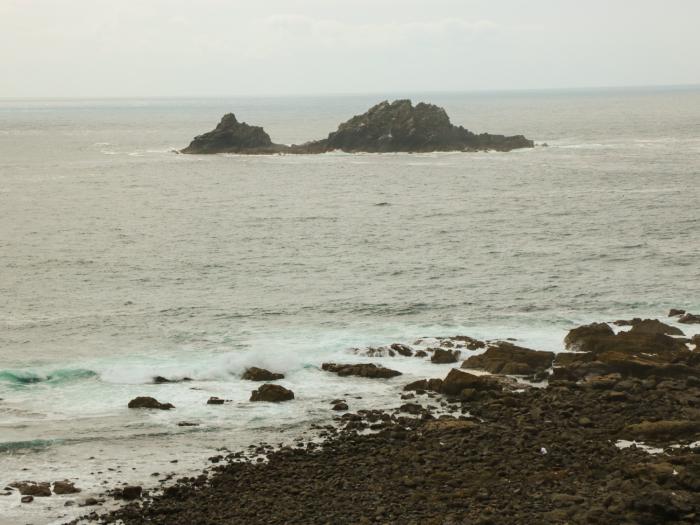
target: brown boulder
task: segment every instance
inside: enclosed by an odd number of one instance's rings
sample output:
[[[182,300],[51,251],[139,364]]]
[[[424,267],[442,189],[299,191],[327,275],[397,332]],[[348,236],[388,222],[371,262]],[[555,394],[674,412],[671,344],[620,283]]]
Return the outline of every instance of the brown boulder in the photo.
[[[551,367],[555,356],[553,352],[533,350],[505,342],[500,342],[487,349],[485,353],[476,356],[472,356],[462,363],[462,368],[469,368],[485,370],[492,373],[498,373],[510,375],[528,375],[543,372]]]
[[[685,314],[686,312],[685,310],[681,309],[670,309],[668,316],[671,317],[679,316]]]
[[[152,397],[144,396],[140,396],[131,400],[128,404],[128,408],[138,409],[142,408],[149,409],[154,409],[167,410],[175,408],[173,404],[167,403],[161,403]]]
[[[50,497],[52,493],[51,492],[50,484],[46,482],[33,482],[20,482],[12,483],[10,486],[18,489],[21,495],[25,496],[42,497]]]
[[[443,380],[438,378],[435,378],[427,380],[425,379],[415,381],[404,386],[403,391],[415,391],[419,390],[428,391],[440,392],[442,389]]]
[[[245,380],[256,381],[273,381],[281,379],[284,379],[284,375],[280,373],[274,373],[268,370],[256,367],[247,368],[241,378]]]
[[[478,390],[485,390],[502,389],[496,378],[485,376],[479,376],[472,374],[453,368],[442,382],[441,392],[448,395],[459,395],[464,389],[471,388]]]
[[[54,482],[53,487],[53,492],[58,495],[69,494],[77,493],[81,491],[80,489],[75,487],[74,483],[67,480],[59,481]]]
[[[485,342],[468,336],[459,335],[448,338],[454,341],[459,341],[464,343],[468,350],[474,350],[482,348],[486,346]]]
[[[680,329],[654,319],[645,319],[632,324],[632,328],[629,332],[638,333],[659,334],[684,336],[684,334]]]
[[[570,330],[564,340],[565,346],[568,350],[583,351],[588,351],[588,347],[591,340],[595,341],[604,337],[614,336],[614,332],[608,324],[604,323],[592,323],[592,324],[581,326]]]
[[[322,363],[322,370],[333,372],[342,377],[351,375],[368,378],[389,378],[401,375],[401,372],[370,363],[368,364],[348,364]]]
[[[460,352],[458,351],[448,350],[440,348],[435,348],[431,360],[432,363],[441,364],[445,364],[457,362]]]
[[[225,403],[225,400],[214,396],[212,396],[207,400],[207,404],[210,405],[221,405]]]
[[[142,494],[142,486],[126,486],[122,488],[119,494],[122,499],[129,500],[134,500],[140,498]]]
[[[271,384],[264,384],[256,390],[252,391],[250,401],[281,402],[294,399],[294,392],[279,385]]]
[[[406,345],[396,343],[393,344],[389,347],[396,352],[403,356],[409,357],[413,355],[413,352],[411,348]]]
[[[678,321],[679,323],[690,324],[700,324],[700,315],[693,314],[689,313],[685,313]]]

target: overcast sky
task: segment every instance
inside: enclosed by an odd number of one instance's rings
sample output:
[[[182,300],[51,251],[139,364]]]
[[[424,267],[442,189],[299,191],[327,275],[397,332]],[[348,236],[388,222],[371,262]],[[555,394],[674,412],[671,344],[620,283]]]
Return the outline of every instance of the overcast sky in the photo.
[[[700,84],[700,0],[258,0],[0,0],[0,97],[285,95],[289,94],[364,93],[687,84]]]

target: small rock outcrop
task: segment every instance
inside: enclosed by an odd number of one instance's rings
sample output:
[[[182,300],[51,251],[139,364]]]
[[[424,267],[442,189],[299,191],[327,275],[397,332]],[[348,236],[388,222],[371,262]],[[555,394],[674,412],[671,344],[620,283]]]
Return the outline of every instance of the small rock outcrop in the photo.
[[[273,144],[269,136],[262,127],[249,125],[244,122],[239,122],[233,113],[227,113],[221,120],[214,130],[195,137],[188,147],[184,148],[181,152],[195,154],[228,153],[261,154],[277,153],[288,149],[284,146]]]
[[[437,364],[447,364],[457,362],[460,355],[459,350],[448,350],[440,348],[436,348],[433,353],[431,357],[431,362]]]
[[[345,376],[356,376],[368,378],[389,378],[401,375],[401,372],[370,363],[368,364],[348,364],[322,363],[322,369],[326,371],[333,372],[342,377]]]
[[[161,403],[152,397],[144,396],[140,396],[131,400],[128,404],[128,408],[135,409],[153,409],[168,410],[176,407],[170,403]]]
[[[700,315],[688,313],[684,313],[678,320],[679,323],[690,324],[700,324]]]
[[[34,482],[29,481],[25,482],[16,482],[9,485],[14,488],[17,488],[22,496],[43,497],[50,497],[52,493],[49,482]]]
[[[464,389],[485,390],[496,390],[501,389],[498,378],[486,376],[479,376],[462,371],[458,369],[452,369],[444,379],[441,386],[441,392],[448,395],[459,395]]]
[[[280,373],[274,373],[268,370],[256,367],[247,368],[241,378],[245,380],[256,381],[273,381],[281,379],[284,379],[284,375]]]
[[[54,482],[53,487],[53,492],[58,495],[70,494],[79,493],[81,490],[75,486],[73,482],[66,480],[58,481]]]
[[[488,347],[485,353],[470,357],[462,363],[462,368],[468,368],[484,370],[495,374],[520,375],[530,375],[544,372],[551,367],[555,356],[554,352],[539,351],[517,346],[506,342],[500,342]]]
[[[277,384],[264,384],[256,390],[252,391],[250,401],[280,402],[287,401],[294,399],[294,392]]]
[[[510,136],[474,133],[461,126],[453,125],[444,109],[433,104],[419,103],[414,106],[410,100],[396,100],[392,102],[384,101],[377,104],[361,115],[357,115],[339,125],[336,131],[330,133],[327,138],[298,145],[287,146],[273,143],[268,134],[260,127],[238,122],[233,113],[226,114],[214,130],[196,137],[181,153],[199,154],[222,153],[259,154],[290,153],[295,154],[314,154],[334,151],[379,153],[388,152],[480,151],[485,150],[508,151],[515,149],[534,147],[534,142],[521,135]]]

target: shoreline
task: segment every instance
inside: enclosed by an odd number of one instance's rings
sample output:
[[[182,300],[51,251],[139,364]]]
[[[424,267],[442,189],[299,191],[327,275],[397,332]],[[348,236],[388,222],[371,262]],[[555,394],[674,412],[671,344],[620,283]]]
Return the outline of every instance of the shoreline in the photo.
[[[252,448],[252,459],[239,452],[213,458],[210,474],[182,478],[159,494],[129,503],[99,518],[96,513],[71,523],[104,522],[181,524],[191,523],[561,523],[696,523],[700,512],[700,392],[700,368],[693,344],[669,361],[639,369],[637,352],[632,350],[622,362],[607,361],[612,369],[593,372],[588,361],[585,375],[577,379],[570,377],[580,372],[581,345],[590,344],[590,339],[572,339],[579,327],[566,336],[570,355],[544,385],[532,386],[497,373],[476,376],[456,367],[445,377],[404,386],[398,409],[348,411],[335,418],[335,424],[318,427],[320,439],[275,449],[266,445]],[[636,345],[674,343],[667,324],[648,333],[646,320],[632,331]],[[482,370],[504,365],[499,360],[481,358]],[[509,365],[521,365],[533,354],[515,354]],[[629,337],[615,335],[609,341],[617,347]],[[593,368],[606,362],[602,352]]]

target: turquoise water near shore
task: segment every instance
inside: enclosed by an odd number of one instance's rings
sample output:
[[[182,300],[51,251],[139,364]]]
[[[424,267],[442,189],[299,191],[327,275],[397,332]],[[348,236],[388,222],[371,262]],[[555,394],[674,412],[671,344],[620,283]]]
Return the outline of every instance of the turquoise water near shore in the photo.
[[[125,479],[143,480],[155,465],[179,457],[181,469],[194,468],[219,445],[240,446],[275,433],[279,425],[292,430],[332,417],[325,401],[351,392],[369,406],[396,403],[401,381],[379,384],[328,377],[315,368],[324,360],[360,360],[349,348],[460,333],[487,339],[513,337],[534,348],[560,350],[565,331],[578,323],[634,316],[662,316],[672,306],[700,312],[700,89],[678,89],[442,94],[412,94],[410,98],[444,105],[453,121],[477,132],[520,134],[549,146],[507,153],[280,156],[190,156],[173,154],[231,110],[248,123],[263,125],[276,142],[297,143],[323,136],[339,123],[385,97],[367,96],[278,99],[0,101],[0,470],[2,483],[41,473],[48,463],[57,477],[75,476],[86,486]],[[251,364],[284,372],[298,402],[280,407],[253,406],[246,401],[252,387],[238,377]],[[124,407],[134,395],[151,395],[176,405],[176,412],[134,415]],[[441,375],[447,368],[403,358],[378,360],[405,373],[404,379]],[[235,400],[223,409],[204,405],[210,394]],[[151,385],[154,375],[194,382]],[[177,427],[181,420],[197,421],[200,427]],[[123,472],[108,475],[106,467],[117,463]],[[134,446],[152,459],[133,458]]]

